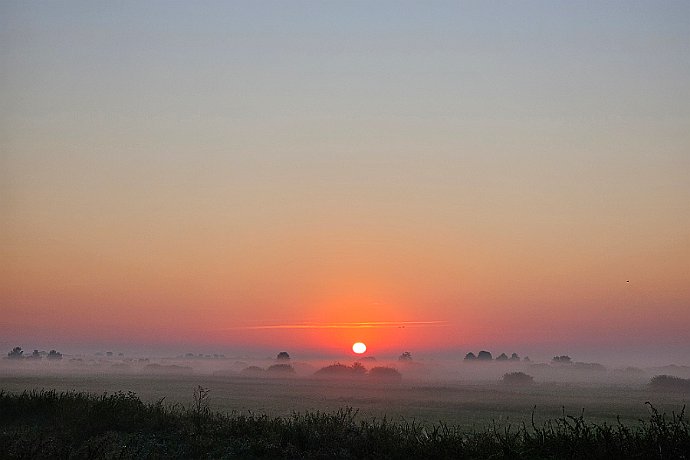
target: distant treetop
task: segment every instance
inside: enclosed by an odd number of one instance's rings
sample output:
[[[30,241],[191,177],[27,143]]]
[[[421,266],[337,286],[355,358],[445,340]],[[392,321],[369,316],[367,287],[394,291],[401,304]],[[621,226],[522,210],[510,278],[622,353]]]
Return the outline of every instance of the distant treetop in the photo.
[[[410,361],[412,360],[412,356],[410,352],[409,351],[405,351],[398,357],[399,361]]]
[[[13,350],[8,353],[8,358],[11,359],[19,359],[23,358],[23,352],[21,347],[15,347]]]
[[[62,353],[56,351],[56,350],[52,350],[48,353],[47,358],[47,359],[54,360],[59,360],[63,359],[63,357]]]
[[[493,359],[491,353],[487,351],[483,350],[478,353],[477,358],[478,360],[482,360],[489,361]]]
[[[276,359],[280,361],[288,361],[290,360],[290,356],[287,351],[283,351],[279,352]]]

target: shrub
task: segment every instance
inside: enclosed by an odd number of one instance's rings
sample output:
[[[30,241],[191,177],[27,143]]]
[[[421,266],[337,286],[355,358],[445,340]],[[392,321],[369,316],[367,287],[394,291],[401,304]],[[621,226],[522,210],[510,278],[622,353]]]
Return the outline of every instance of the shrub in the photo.
[[[649,387],[654,390],[671,391],[677,391],[690,392],[690,380],[668,375],[657,375],[652,378],[649,383]]]
[[[331,365],[323,367],[315,372],[314,376],[320,377],[337,378],[347,378],[358,377],[366,374],[367,371],[361,363],[357,362],[350,366],[339,363],[335,363]]]
[[[502,383],[506,384],[515,385],[529,385],[534,383],[534,378],[530,375],[523,372],[510,372],[512,373],[507,373],[503,375],[502,379]]]
[[[241,372],[242,375],[249,376],[257,376],[261,375],[265,372],[263,368],[256,366],[251,366],[244,368]]]
[[[274,364],[267,368],[266,372],[273,375],[277,375],[286,376],[295,374],[295,370],[291,365],[287,364]]]
[[[368,374],[370,378],[377,381],[386,382],[399,382],[402,380],[402,376],[398,370],[394,368],[390,367],[385,367],[382,366],[378,367],[374,367],[370,369]]]
[[[601,364],[595,363],[575,362],[572,367],[574,369],[586,371],[606,372],[606,367]]]
[[[162,374],[189,374],[193,372],[192,368],[187,366],[171,365],[163,365],[155,363],[145,365],[143,370],[147,373]]]

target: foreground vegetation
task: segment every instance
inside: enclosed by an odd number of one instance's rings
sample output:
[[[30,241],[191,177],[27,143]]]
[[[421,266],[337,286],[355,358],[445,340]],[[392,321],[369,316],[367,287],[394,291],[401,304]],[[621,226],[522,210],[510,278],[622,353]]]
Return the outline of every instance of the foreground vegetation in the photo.
[[[333,413],[309,412],[276,418],[253,414],[222,414],[210,411],[207,402],[208,391],[199,386],[194,392],[194,404],[190,407],[164,404],[163,400],[153,404],[145,404],[133,392],[97,395],[75,392],[37,391],[13,394],[0,391],[0,458],[232,458],[273,457],[302,458],[660,458],[690,458],[690,428],[683,409],[680,414],[662,415],[649,404],[649,418],[636,427],[589,423],[582,417],[564,416],[541,425],[503,426],[492,425],[483,430],[468,432],[446,425],[424,426],[411,422],[391,422],[385,419],[360,420],[353,409],[342,409]]]

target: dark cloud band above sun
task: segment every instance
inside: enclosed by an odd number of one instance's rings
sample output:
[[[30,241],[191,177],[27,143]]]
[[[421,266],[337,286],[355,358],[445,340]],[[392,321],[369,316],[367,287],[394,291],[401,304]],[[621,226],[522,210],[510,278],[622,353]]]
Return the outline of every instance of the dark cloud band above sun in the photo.
[[[371,328],[394,328],[417,327],[434,327],[447,325],[448,321],[376,321],[372,322],[331,322],[327,323],[311,322],[307,322],[287,324],[275,324],[253,325],[232,327],[227,329],[236,330],[251,330],[274,329],[348,329]]]

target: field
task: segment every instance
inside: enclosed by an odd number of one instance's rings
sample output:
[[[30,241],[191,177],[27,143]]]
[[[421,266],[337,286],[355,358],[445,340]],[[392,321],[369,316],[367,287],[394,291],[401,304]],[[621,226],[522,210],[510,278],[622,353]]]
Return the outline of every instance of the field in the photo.
[[[193,402],[186,406],[179,404],[145,403],[131,391],[97,395],[83,392],[50,390],[13,392],[0,391],[0,452],[3,458],[376,458],[508,458],[512,459],[593,458],[619,459],[640,458],[676,459],[690,456],[690,427],[684,413],[662,414],[650,404],[648,416],[638,425],[595,423],[584,418],[564,415],[545,422],[513,425],[508,419],[480,428],[468,429],[442,422],[429,424],[403,419],[396,421],[363,418],[351,408],[323,412],[310,410],[278,417],[261,414],[222,413],[212,409],[208,397],[210,390],[197,385],[193,393]],[[373,390],[391,392],[393,399],[418,395],[420,389],[399,386],[395,392],[391,386],[364,388],[357,384],[353,389],[357,393]],[[276,379],[273,386],[258,389],[254,395],[283,386],[303,389],[294,395],[325,388],[323,384],[302,386]],[[476,407],[468,413],[459,412],[460,420],[473,414],[486,417],[482,410]],[[180,381],[157,381],[169,390]],[[511,401],[530,394],[503,394]],[[500,397],[491,401],[495,408],[501,407]],[[254,379],[245,381],[246,386],[255,386],[258,382]],[[415,410],[405,405],[399,415]]]
[[[0,388],[10,393],[20,393],[26,390],[55,389],[59,391],[76,391],[94,393],[134,392],[145,402],[156,402],[164,398],[165,404],[192,405],[194,388],[201,386],[209,390],[208,402],[211,410],[224,413],[263,414],[270,416],[287,416],[294,412],[315,411],[333,411],[345,407],[351,407],[358,411],[358,418],[387,418],[392,421],[413,420],[421,424],[446,423],[468,429],[481,429],[495,422],[506,424],[530,423],[533,410],[536,422],[540,422],[567,414],[577,416],[582,414],[591,422],[623,423],[632,426],[649,417],[648,401],[663,412],[680,411],[688,401],[688,393],[651,391],[645,385],[540,383],[523,387],[513,387],[490,381],[463,383],[443,381],[436,382],[404,380],[400,383],[374,383],[362,381],[321,380],[310,378],[250,378],[238,376],[188,375],[120,375],[107,374],[102,375],[0,376]]]
[[[690,430],[683,411],[690,397],[687,380],[667,378],[663,387],[650,387],[650,377],[662,369],[685,377],[689,369],[682,366],[648,369],[607,370],[603,366],[509,363],[468,364],[460,362],[368,363],[368,369],[352,375],[355,364],[333,366],[326,362],[291,362],[294,367],[279,365],[280,372],[271,372],[277,361],[269,359],[250,363],[221,359],[162,359],[157,361],[107,358],[59,360],[1,360],[0,365],[0,450],[6,457],[149,458],[286,457],[295,458],[406,458],[412,456],[442,458],[634,458],[688,458],[690,454]],[[372,378],[373,366],[396,365],[402,374],[402,380],[383,381]],[[505,372],[526,371],[535,377],[532,384],[508,384],[500,381]],[[315,371],[334,367],[346,374],[337,376]]]

